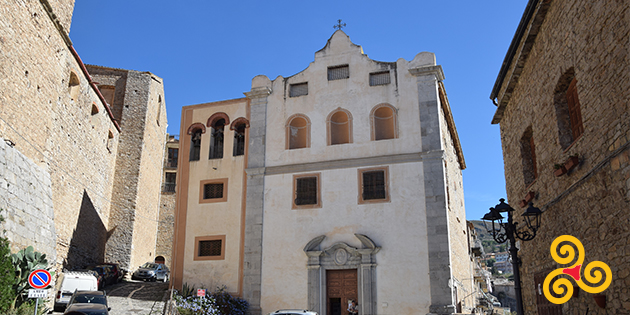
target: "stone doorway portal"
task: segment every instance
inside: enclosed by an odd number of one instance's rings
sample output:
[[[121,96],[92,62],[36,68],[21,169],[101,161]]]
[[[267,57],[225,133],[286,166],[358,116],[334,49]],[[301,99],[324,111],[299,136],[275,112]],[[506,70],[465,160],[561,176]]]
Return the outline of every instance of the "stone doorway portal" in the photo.
[[[327,310],[329,315],[348,315],[347,308],[349,299],[357,301],[357,292],[358,288],[357,271],[356,269],[346,269],[344,270],[327,270],[326,273]]]

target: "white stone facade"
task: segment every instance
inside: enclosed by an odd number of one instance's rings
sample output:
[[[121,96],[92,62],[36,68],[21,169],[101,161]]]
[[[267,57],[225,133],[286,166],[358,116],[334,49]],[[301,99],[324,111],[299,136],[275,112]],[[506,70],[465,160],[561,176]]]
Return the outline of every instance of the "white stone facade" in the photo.
[[[290,77],[271,80],[264,76],[255,77],[246,99],[196,105],[184,107],[182,114],[178,194],[179,198],[176,219],[175,249],[183,242],[180,253],[174,253],[173,280],[176,288],[185,283],[208,287],[225,284],[229,290],[248,300],[253,314],[264,314],[283,308],[311,309],[323,315],[336,314],[339,307],[345,311],[347,298],[357,299],[360,314],[443,314],[472,311],[472,265],[468,250],[461,175],[465,165],[442,81],[444,76],[432,53],[420,53],[412,61],[380,62],[372,60],[341,31],[336,31],[306,70]],[[226,131],[224,157],[218,161],[207,158],[212,116],[223,112],[231,121],[242,115],[248,122],[245,160],[230,155],[233,133]],[[195,238],[212,235],[225,235],[225,256],[219,260],[196,261]],[[199,195],[200,181],[228,177],[228,196],[225,202],[202,204]],[[385,193],[376,197],[367,195],[365,173],[382,173]],[[314,179],[316,195],[312,201],[301,204],[298,181],[303,178]],[[190,162],[191,133],[195,128],[207,130],[201,136],[201,159]],[[349,285],[341,284],[337,293],[335,276],[343,274]]]

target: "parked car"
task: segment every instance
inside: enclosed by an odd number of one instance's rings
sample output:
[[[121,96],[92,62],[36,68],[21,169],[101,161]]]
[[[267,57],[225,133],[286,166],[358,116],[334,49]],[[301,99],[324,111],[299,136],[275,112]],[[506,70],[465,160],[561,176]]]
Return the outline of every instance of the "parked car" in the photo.
[[[160,280],[164,282],[168,281],[170,274],[169,269],[164,264],[160,264],[147,262],[132,274],[132,280],[145,280],[153,281]]]
[[[114,272],[111,266],[109,265],[92,265],[87,267],[87,269],[95,271],[98,273],[102,280],[99,289],[103,288],[106,285],[114,283],[116,281]]]
[[[115,282],[117,283],[121,282],[124,277],[124,271],[120,268],[119,264],[115,263],[104,263],[104,265],[108,265],[112,267],[112,270],[114,273]]]
[[[104,291],[94,291],[76,290],[68,302],[69,307],[70,306],[76,303],[93,303],[102,304],[108,307],[107,297]],[[108,311],[112,309],[109,306]]]
[[[84,315],[109,315],[109,310],[107,306],[102,304],[94,303],[76,303],[69,306],[66,310],[64,314],[67,315],[81,314]]]
[[[93,291],[98,290],[98,282],[97,278],[92,271],[87,272],[73,271],[66,271],[60,275],[60,277],[57,282],[58,286],[57,293],[55,297],[54,308],[57,309],[61,309],[65,308],[75,291],[80,290]]]
[[[296,309],[284,309],[282,310],[278,310],[268,314],[271,315],[318,315],[318,313],[313,311],[304,310]]]

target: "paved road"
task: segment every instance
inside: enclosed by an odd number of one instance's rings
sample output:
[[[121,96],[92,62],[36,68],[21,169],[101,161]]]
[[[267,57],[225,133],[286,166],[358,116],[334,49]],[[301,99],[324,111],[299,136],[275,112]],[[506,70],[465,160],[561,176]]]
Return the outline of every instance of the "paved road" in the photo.
[[[107,293],[109,306],[111,307],[110,315],[162,315],[165,300],[168,298],[168,283],[154,282],[130,281],[124,281],[118,284],[109,285],[104,289]],[[53,312],[53,314],[64,314],[60,312]]]

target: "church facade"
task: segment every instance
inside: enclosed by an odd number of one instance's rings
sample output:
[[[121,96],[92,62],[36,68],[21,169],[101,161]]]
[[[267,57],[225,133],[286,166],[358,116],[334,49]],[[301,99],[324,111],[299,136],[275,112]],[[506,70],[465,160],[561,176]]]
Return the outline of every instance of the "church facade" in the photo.
[[[356,300],[360,314],[443,314],[472,312],[474,289],[463,196],[462,173],[465,163],[443,83],[444,75],[433,53],[423,52],[410,61],[380,62],[372,60],[342,31],[336,31],[306,69],[294,76],[271,79],[258,75],[244,98],[187,106],[182,109],[172,276],[173,287],[180,288],[184,285],[213,289],[221,285],[249,301],[251,314],[263,314],[286,308],[310,309],[321,314],[346,314],[349,301]]]

